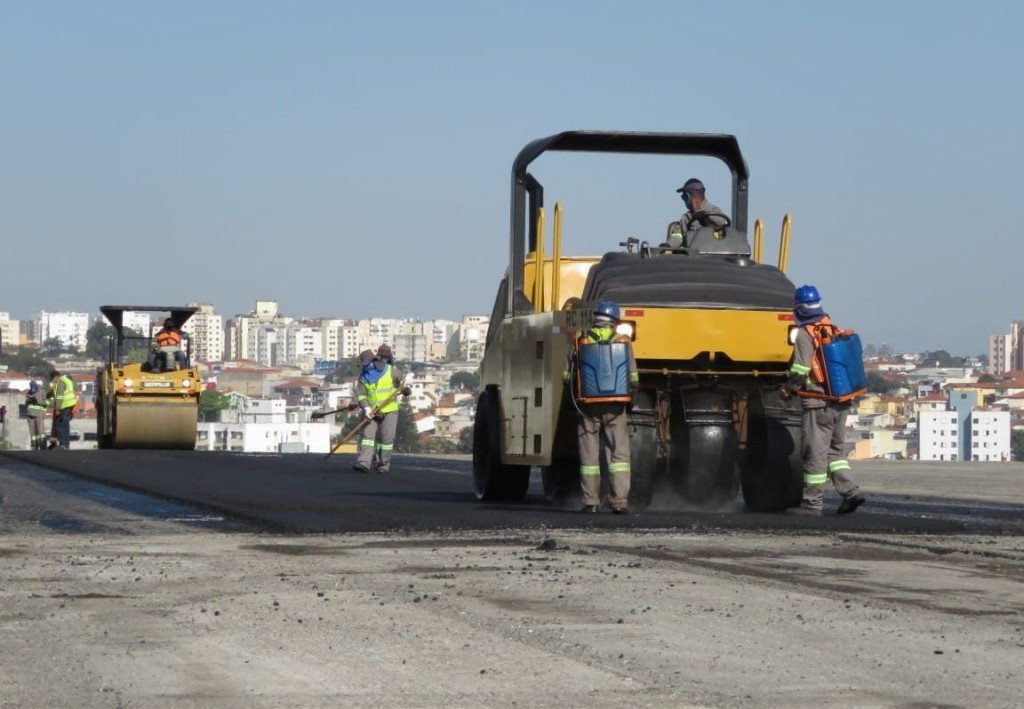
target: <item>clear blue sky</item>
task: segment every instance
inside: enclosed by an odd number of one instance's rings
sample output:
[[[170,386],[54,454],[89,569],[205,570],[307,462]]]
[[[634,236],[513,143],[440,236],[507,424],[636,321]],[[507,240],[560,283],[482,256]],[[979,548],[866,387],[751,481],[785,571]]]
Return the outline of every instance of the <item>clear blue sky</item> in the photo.
[[[736,133],[751,170],[751,215],[768,221],[768,259],[774,262],[781,216],[794,215],[789,277],[818,285],[833,316],[871,342],[906,350],[944,348],[959,355],[986,352],[988,338],[1024,316],[1021,294],[1020,167],[1024,162],[1022,5],[1016,1],[957,4],[894,2],[484,2],[171,2],[6,2],[0,27],[0,225],[1,237],[0,309],[22,319],[41,309],[97,312],[99,305],[211,302],[226,316],[249,311],[257,299],[277,299],[286,315],[456,317],[489,312],[507,259],[509,170],[516,152],[531,139],[569,129],[701,131]],[[551,154],[534,165],[549,200],[565,202],[566,251],[599,255],[630,235],[657,241],[683,208],[674,189],[694,174],[706,180],[711,201],[728,206],[728,181],[719,163],[702,160]]]

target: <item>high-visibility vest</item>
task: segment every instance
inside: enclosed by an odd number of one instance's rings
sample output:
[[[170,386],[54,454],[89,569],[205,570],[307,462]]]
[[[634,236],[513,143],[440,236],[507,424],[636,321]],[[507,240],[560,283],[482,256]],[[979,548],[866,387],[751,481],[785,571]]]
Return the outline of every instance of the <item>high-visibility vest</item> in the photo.
[[[363,380],[363,384],[366,390],[367,405],[376,410],[384,401],[396,391],[396,387],[392,377],[392,367],[388,365],[379,379],[373,383]],[[397,397],[393,397],[379,409],[377,413],[384,414],[396,412],[400,409]]]
[[[179,332],[172,330],[160,330],[156,335],[156,342],[159,347],[172,346],[180,346],[181,342],[181,336]]]
[[[54,406],[59,410],[64,410],[76,406],[77,400],[73,381],[66,375],[61,375],[57,379],[53,387],[53,394]]]

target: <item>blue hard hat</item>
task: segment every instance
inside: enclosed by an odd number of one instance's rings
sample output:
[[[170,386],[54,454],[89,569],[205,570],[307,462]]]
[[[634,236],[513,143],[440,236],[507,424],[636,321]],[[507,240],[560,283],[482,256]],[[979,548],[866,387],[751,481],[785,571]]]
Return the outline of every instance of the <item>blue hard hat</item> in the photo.
[[[615,320],[620,320],[620,308],[615,302],[606,300],[598,303],[594,312],[595,317],[603,316]]]
[[[820,302],[821,297],[816,287],[812,285],[804,285],[797,288],[794,294],[794,302],[796,305],[816,303]]]
[[[38,391],[39,387],[38,383],[34,380],[31,380],[29,386],[29,393],[33,395]]]

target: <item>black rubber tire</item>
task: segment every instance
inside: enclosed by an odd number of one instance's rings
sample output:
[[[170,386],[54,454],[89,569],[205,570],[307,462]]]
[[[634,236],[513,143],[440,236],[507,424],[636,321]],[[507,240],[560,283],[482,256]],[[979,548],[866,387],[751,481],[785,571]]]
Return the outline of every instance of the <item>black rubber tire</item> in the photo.
[[[520,501],[524,499],[528,490],[530,477],[530,466],[507,465],[500,462],[501,443],[501,428],[500,409],[497,389],[489,388],[479,395],[474,424],[473,453],[473,472],[474,492],[478,500],[505,500]]]
[[[555,460],[550,466],[541,467],[544,499],[552,504],[565,505],[570,504],[581,495],[578,460]]]
[[[643,509],[650,505],[654,496],[654,492],[662,477],[661,464],[657,456],[658,450],[657,431],[655,425],[630,425],[631,474],[629,500],[630,508]]]
[[[670,424],[672,441],[669,459],[669,477],[671,489],[688,505],[705,509],[721,509],[734,503],[740,488],[739,471],[737,463],[738,437],[733,420],[733,395],[730,390],[708,388],[683,391],[676,398],[678,405],[673,406]]]
[[[747,450],[741,473],[743,499],[748,509],[757,512],[776,512],[799,505],[802,499],[803,483],[801,408],[799,401],[784,402],[777,390],[765,390],[762,395],[755,394],[751,397],[748,410],[749,415]]]

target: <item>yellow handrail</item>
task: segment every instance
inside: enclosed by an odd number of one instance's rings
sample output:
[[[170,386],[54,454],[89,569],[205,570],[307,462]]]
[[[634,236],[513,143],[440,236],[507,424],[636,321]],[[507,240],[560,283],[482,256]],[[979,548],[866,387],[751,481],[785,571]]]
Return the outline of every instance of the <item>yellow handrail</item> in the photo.
[[[762,219],[758,218],[755,222],[754,228],[753,245],[753,260],[757,263],[762,263],[762,250],[764,223]]]
[[[562,226],[562,206],[561,202],[556,202],[554,210],[553,223],[553,243],[552,266],[552,291],[550,307],[552,312],[560,307],[560,273]]]
[[[788,265],[789,246],[792,220],[791,216],[787,212],[784,216],[782,224],[778,265],[779,270],[785,273]]]
[[[544,283],[544,260],[545,254],[544,235],[545,213],[543,208],[539,208],[537,216],[537,237],[535,251],[535,265],[533,297],[533,309],[534,313],[539,313],[543,311]]]

